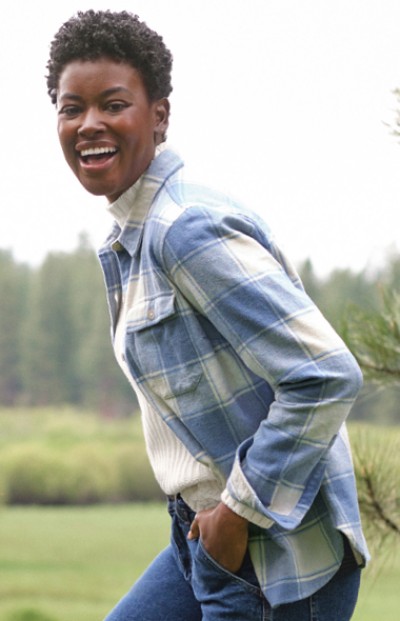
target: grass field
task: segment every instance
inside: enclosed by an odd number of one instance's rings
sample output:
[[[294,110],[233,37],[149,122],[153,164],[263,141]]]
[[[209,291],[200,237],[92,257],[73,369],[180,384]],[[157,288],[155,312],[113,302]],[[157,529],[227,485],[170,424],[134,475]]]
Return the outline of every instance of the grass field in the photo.
[[[0,509],[0,621],[100,621],[150,561],[168,542],[169,521],[164,506],[158,504],[130,505],[102,506],[82,508],[9,507]],[[392,555],[377,573],[369,570],[364,578],[362,591],[353,621],[398,621],[400,604],[400,558]]]
[[[168,543],[168,516],[160,505],[133,505],[99,506],[87,508],[8,508],[0,510],[0,621],[100,621],[112,606],[124,593],[153,556]]]

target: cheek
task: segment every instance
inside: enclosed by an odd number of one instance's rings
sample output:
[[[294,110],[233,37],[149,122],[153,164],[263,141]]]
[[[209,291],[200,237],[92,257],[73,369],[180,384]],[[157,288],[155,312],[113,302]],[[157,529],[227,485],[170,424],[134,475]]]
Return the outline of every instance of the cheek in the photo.
[[[64,132],[60,126],[58,126],[57,129],[57,134],[59,142],[63,150],[64,150],[65,140],[65,136]]]
[[[71,149],[73,149],[71,138],[71,133],[65,130],[66,129],[58,124],[57,131],[58,139],[65,157],[68,159],[68,153],[71,157]]]
[[[68,140],[71,135],[71,128],[69,128],[66,124],[61,121],[59,121],[57,125],[57,131],[58,137],[60,144],[65,144]]]

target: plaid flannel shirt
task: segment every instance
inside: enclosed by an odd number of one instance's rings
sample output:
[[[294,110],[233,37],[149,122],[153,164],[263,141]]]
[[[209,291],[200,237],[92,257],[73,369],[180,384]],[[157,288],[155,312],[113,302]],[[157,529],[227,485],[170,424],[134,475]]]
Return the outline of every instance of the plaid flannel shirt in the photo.
[[[266,224],[257,215],[244,209],[227,196],[184,180],[182,160],[168,147],[158,155],[140,181],[140,188],[130,188],[119,200],[128,201],[130,212],[122,231],[117,223],[99,253],[105,278],[113,332],[124,291],[130,300],[126,317],[125,358],[138,389],[198,460],[210,467],[225,487],[221,499],[235,512],[249,519],[249,549],[261,587],[272,606],[301,599],[321,588],[335,573],[343,556],[342,532],[348,538],[361,565],[369,556],[361,529],[352,461],[344,422],[361,385],[361,374],[353,357],[304,291],[298,276],[277,247]]]

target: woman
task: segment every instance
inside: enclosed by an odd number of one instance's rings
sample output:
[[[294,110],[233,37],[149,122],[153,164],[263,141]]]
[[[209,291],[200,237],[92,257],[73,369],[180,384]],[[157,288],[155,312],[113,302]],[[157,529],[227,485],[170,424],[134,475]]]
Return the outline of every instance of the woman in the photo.
[[[360,569],[369,557],[360,524],[352,463],[344,423],[361,384],[360,370],[348,350],[306,295],[296,273],[275,244],[264,221],[228,197],[185,180],[183,160],[164,142],[169,121],[172,58],[161,37],[128,12],[81,12],[63,24],[51,45],[47,81],[49,95],[57,108],[59,140],[66,160],[82,185],[92,194],[106,196],[115,224],[99,254],[107,288],[115,354],[139,398],[149,459],[159,484],[166,494],[172,519],[171,545],[161,553],[106,619],[110,621],[135,620],[204,620],[345,621],[352,616],[359,587]]]

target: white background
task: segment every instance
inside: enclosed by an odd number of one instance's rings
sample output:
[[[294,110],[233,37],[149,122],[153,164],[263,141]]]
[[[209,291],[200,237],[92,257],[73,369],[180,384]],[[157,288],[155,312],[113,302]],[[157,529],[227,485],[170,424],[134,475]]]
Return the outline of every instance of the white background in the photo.
[[[400,146],[387,125],[394,124],[397,100],[392,90],[400,86],[400,0],[144,0],[76,2],[61,0],[54,3],[26,0],[4,3],[0,20],[1,95],[0,100],[2,148],[0,158],[2,194],[1,206],[0,249],[10,249],[16,259],[38,264],[50,250],[72,250],[81,231],[87,231],[94,245],[98,245],[111,225],[104,199],[90,196],[80,187],[63,160],[56,134],[56,113],[47,95],[45,81],[49,43],[62,23],[79,9],[126,9],[137,14],[163,36],[174,57],[172,111],[169,138],[199,178],[238,197],[267,220],[290,257],[297,263],[309,257],[320,275],[336,268],[364,269],[379,265],[389,250],[399,250]]]

